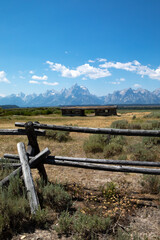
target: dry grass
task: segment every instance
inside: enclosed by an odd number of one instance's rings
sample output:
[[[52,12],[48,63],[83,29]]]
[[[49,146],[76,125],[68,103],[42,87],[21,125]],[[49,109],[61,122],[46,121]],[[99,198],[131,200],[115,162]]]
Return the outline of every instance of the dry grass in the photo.
[[[142,187],[140,183],[142,176],[141,174],[133,174],[117,173],[100,171],[83,169],[53,166],[45,166],[50,181],[57,181],[66,184],[77,184],[87,189],[98,189],[102,186],[109,182],[115,182],[119,186],[127,185],[127,192],[141,192]],[[129,122],[133,121],[133,116],[136,115],[136,119],[142,119],[143,122],[147,120],[142,118],[149,113],[150,112],[135,112],[133,113],[125,113],[118,116],[100,117],[91,116],[83,117],[62,117],[53,115],[47,116],[38,116],[28,117],[14,116],[10,118],[4,118],[0,119],[0,128],[13,129],[15,122],[38,121],[42,123],[60,125],[73,125],[84,127],[109,127],[113,121],[125,119]],[[84,141],[88,138],[89,134],[77,133],[70,133],[72,140],[65,142],[61,143],[40,137],[38,137],[38,141],[41,151],[47,146],[50,150],[52,155],[60,156],[81,157],[87,157],[83,149],[83,145]],[[21,141],[27,146],[27,138],[24,136],[0,136],[0,157],[2,157],[4,153],[13,153],[17,154],[17,143]],[[141,137],[127,137],[127,143],[135,144],[140,141]],[[37,170],[33,170],[33,174],[36,179],[38,176]],[[102,158],[101,153],[98,153],[93,157],[98,158]],[[134,230],[134,223],[132,223],[132,227]],[[130,155],[126,156],[130,159]]]
[[[63,117],[54,115],[44,116],[34,116],[30,117],[18,116],[14,116],[8,119],[0,118],[0,128],[13,129],[16,121],[22,122],[31,121],[38,121],[41,123],[60,125],[73,125],[84,127],[109,127],[113,121],[125,119],[129,122],[132,121],[133,114],[137,116],[135,117],[141,119],[144,115],[149,114],[149,112],[136,112],[132,113],[128,113],[122,114],[118,116],[100,117],[91,116],[83,117]],[[124,177],[128,180],[130,180],[130,174],[128,175],[121,173],[117,173],[105,172],[89,170],[72,168],[72,170],[65,167],[56,167],[46,166],[47,171],[50,179],[52,180],[67,181],[71,182],[77,181],[85,185],[92,186],[96,186],[106,182],[106,181],[111,180],[115,181],[116,179],[120,179]],[[39,146],[41,150],[47,147],[51,150],[51,155],[55,155],[75,157],[87,157],[83,149],[83,145],[84,141],[88,138],[89,134],[77,133],[70,133],[72,140],[64,143],[61,143],[40,137],[38,137]],[[1,156],[5,153],[17,153],[17,143],[21,141],[27,145],[27,138],[24,136],[0,136],[0,150]],[[128,137],[127,142],[137,142],[139,138]],[[134,181],[134,176],[137,183],[137,174],[132,174],[132,181]],[[103,157],[100,153],[95,155],[95,157]]]
[[[122,114],[118,116],[100,117],[91,116],[83,117],[63,117],[54,115],[44,116],[34,116],[30,117],[18,116],[14,116],[8,119],[0,118],[0,128],[13,129],[16,121],[22,122],[31,121],[38,121],[42,123],[61,125],[74,125],[84,127],[109,127],[113,121],[125,119],[131,123],[133,115],[140,119],[150,112],[135,112],[133,113],[128,113]],[[46,166],[47,171],[50,180],[56,180],[64,182],[76,182],[81,183],[88,187],[96,187],[105,183],[108,181],[119,181],[125,177],[126,181],[133,182],[137,182],[138,179],[140,179],[140,175],[134,174],[115,173],[89,170],[73,168],[61,167],[56,167]],[[41,150],[47,147],[51,150],[51,155],[55,155],[75,157],[87,157],[83,149],[83,145],[84,141],[88,138],[89,134],[77,133],[71,133],[72,140],[65,143],[61,143],[46,139],[42,137],[38,137],[39,146]],[[16,144],[21,141],[27,145],[27,138],[24,136],[0,136],[0,150],[1,156],[5,153],[17,153],[17,148]],[[137,142],[139,138],[128,137],[128,142]],[[137,190],[137,184],[132,184],[132,189]],[[103,157],[100,153],[95,155],[95,157]],[[36,176],[37,176],[36,171],[34,171]],[[139,183],[138,187],[140,187]]]

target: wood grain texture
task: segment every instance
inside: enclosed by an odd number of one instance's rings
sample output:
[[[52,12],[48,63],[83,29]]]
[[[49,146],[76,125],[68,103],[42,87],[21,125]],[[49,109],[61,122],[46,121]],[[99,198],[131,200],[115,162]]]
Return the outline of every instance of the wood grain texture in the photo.
[[[40,207],[38,197],[36,192],[34,183],[31,171],[28,160],[28,157],[26,152],[24,143],[21,142],[17,144],[17,148],[19,155],[22,168],[23,175],[25,184],[27,191],[27,195],[28,197],[31,210],[31,213],[34,214],[35,214],[39,207]]]

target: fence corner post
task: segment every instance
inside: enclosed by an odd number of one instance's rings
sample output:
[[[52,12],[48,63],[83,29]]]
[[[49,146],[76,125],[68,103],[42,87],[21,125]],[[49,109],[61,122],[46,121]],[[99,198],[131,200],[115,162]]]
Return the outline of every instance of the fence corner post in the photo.
[[[37,140],[37,136],[34,129],[34,125],[33,122],[30,121],[25,123],[25,128],[28,139],[27,153],[29,156],[33,156],[37,155],[40,151],[39,146]],[[41,164],[38,165],[37,168],[41,177],[46,184],[48,181],[48,179],[46,171],[44,166],[42,162]]]

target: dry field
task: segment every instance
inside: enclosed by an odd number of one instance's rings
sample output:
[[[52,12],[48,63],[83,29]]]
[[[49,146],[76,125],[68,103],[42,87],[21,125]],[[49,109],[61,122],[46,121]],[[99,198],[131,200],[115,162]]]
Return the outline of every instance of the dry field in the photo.
[[[120,189],[121,190],[125,189],[130,195],[135,197],[137,202],[136,210],[132,214],[128,216],[129,221],[125,226],[125,231],[134,232],[139,235],[140,239],[160,239],[160,212],[156,195],[146,194],[142,194],[142,187],[140,183],[142,178],[142,174],[131,174],[107,172],[74,168],[45,165],[46,170],[50,181],[56,181],[65,184],[76,184],[88,191],[97,191],[108,182],[115,182]],[[53,115],[43,116],[21,117],[22,116],[5,117],[0,119],[0,129],[14,129],[14,122],[39,121],[40,123],[62,125],[73,125],[84,127],[109,127],[113,121],[124,119],[131,123],[134,114],[137,119],[143,119],[143,116],[150,112],[135,112],[133,113],[129,113],[119,114],[118,116],[100,117],[96,117],[91,115],[86,117],[62,117]],[[51,152],[51,155],[77,157],[87,157],[91,156],[86,154],[83,149],[83,143],[89,136],[89,134],[77,133],[69,133],[72,139],[66,143],[61,143],[47,139],[43,137],[38,137],[38,141],[41,151],[47,146]],[[27,146],[27,138],[24,136],[0,136],[0,157],[2,157],[4,153],[13,153],[17,154],[17,142],[24,142]],[[37,233],[27,234],[27,232],[13,238],[14,239],[59,239],[55,232],[50,229],[50,231],[37,230]],[[138,141],[140,137],[129,137],[126,140],[132,144]],[[76,207],[83,207],[83,202],[74,202]],[[101,154],[96,153],[94,158],[103,158]],[[33,175],[36,179],[38,175],[36,170],[33,170]],[[64,237],[61,239],[68,239]]]

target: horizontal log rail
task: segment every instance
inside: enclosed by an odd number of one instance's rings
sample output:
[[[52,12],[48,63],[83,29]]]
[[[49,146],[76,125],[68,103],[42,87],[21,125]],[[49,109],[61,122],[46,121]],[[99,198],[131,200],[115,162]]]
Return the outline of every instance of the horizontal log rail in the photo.
[[[27,135],[26,130],[24,129],[0,129],[0,135]],[[45,131],[41,130],[35,130],[36,135],[39,136],[45,136]]]
[[[101,159],[83,158],[75,158],[71,157],[55,156],[48,156],[44,161],[45,164],[49,164],[53,162],[55,160],[60,161],[58,160],[63,161],[79,162],[90,163],[104,164],[113,165],[118,165],[116,164],[123,165],[140,166],[160,167],[160,162],[153,162],[141,161],[123,160],[117,160],[105,159]],[[17,160],[15,161],[19,160],[19,156],[14,154],[4,154],[4,158],[6,159]],[[29,157],[29,159],[32,159],[32,157]]]
[[[91,169],[103,171],[120,172],[135,173],[156,175],[160,175],[160,169],[155,169],[143,168],[131,167],[127,167],[122,165],[118,166],[108,166],[100,164],[96,164],[87,162],[88,163],[81,162],[77,162],[61,160],[51,160],[50,158],[49,162],[47,159],[46,163],[52,165],[64,166],[80,168]],[[0,181],[0,185],[1,187],[1,183]]]
[[[21,164],[19,163],[7,163],[9,162],[5,163],[7,162],[4,162],[0,163],[0,168],[3,168],[1,169],[6,168],[17,168],[21,166]]]
[[[123,160],[119,160],[103,159],[99,159],[83,158],[79,158],[65,157],[59,156],[51,157],[53,156],[48,156],[45,161],[45,163],[50,163],[50,161],[57,160],[65,161],[80,162],[95,163],[99,164],[114,165],[118,165],[116,164],[123,165],[140,166],[145,166],[156,167],[160,167],[160,162],[153,162],[139,161]]]
[[[160,175],[160,169],[156,169],[138,168],[133,167],[117,166],[108,166],[100,164],[88,163],[74,162],[68,161],[62,160],[64,161],[59,160],[55,160],[51,161],[50,159],[50,164],[55,165],[66,166],[71,167],[75,167],[89,169],[100,170],[105,171],[120,172],[137,173],[147,174]]]
[[[134,136],[138,136],[155,137],[160,137],[160,130],[139,130],[123,129],[105,128],[96,128],[80,127],[70,126],[52,125],[36,123],[33,123],[34,127],[40,129],[38,128],[42,129],[66,131],[73,132],[89,133],[96,134],[104,134],[117,135]],[[20,127],[25,127],[25,123],[17,122],[16,121],[15,126]]]

